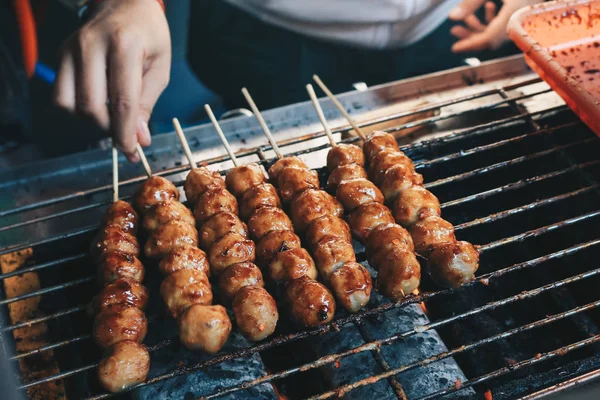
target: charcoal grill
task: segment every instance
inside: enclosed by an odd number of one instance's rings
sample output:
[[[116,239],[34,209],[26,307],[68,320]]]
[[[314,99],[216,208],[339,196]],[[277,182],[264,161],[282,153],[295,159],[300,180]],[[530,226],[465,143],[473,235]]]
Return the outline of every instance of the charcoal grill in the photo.
[[[567,389],[600,376],[600,268],[594,263],[600,255],[600,141],[527,66],[520,56],[345,94],[339,97],[365,129],[385,123],[389,132],[412,133],[401,138],[402,150],[412,158],[426,185],[441,200],[444,217],[456,226],[457,236],[480,246],[481,265],[475,281],[459,289],[440,289],[424,276],[420,292],[394,304],[376,296],[366,309],[352,316],[339,312],[331,324],[300,331],[284,320],[274,336],[261,343],[241,346],[212,358],[201,356],[174,363],[174,368],[150,376],[147,382],[119,396],[138,396],[143,389],[237,360],[259,356],[267,372],[201,393],[188,390],[186,398],[218,398],[248,394],[259,398],[256,388],[266,387],[287,398],[331,399],[382,385],[397,398],[537,398]],[[8,335],[1,344],[20,371],[20,389],[39,397],[50,392],[58,397],[103,399],[113,396],[101,391],[93,375],[99,353],[90,340],[91,322],[84,309],[97,289],[86,249],[100,217],[110,201],[110,151],[99,150],[0,172],[0,255],[27,254],[27,259],[17,270],[1,273],[0,330]],[[309,102],[267,111],[264,115],[284,153],[298,155],[322,172],[328,145]],[[257,161],[267,166],[275,159],[254,118],[241,117],[223,121],[223,129],[245,162]],[[154,171],[181,186],[187,169],[174,133],[157,137],[147,154]],[[185,130],[196,157],[214,168],[229,169],[231,165],[210,125]],[[409,372],[426,373],[425,367],[447,361],[460,368],[465,377],[452,381],[438,380],[439,388],[428,392],[408,393],[403,382]],[[407,362],[386,350],[401,342],[420,347],[418,336],[435,330],[449,349]],[[150,313],[151,354],[182,354],[175,337],[162,333],[166,318],[158,312]],[[389,323],[391,313],[411,307],[425,310],[429,320],[415,320],[408,328],[374,335],[368,326]],[[121,162],[122,194],[126,199],[144,178],[142,168]],[[326,378],[336,371],[352,370],[348,360],[357,355],[366,356],[373,368],[343,381]],[[7,280],[28,273],[39,280],[39,287],[14,296],[6,290]],[[323,99],[324,110],[338,136],[347,142],[356,142],[330,102]],[[348,326],[358,331],[361,341],[329,354],[314,350],[344,339]],[[36,309],[16,323],[7,309],[29,299],[42,299]],[[12,333],[43,326],[28,348],[17,351],[21,339],[12,340]],[[156,300],[156,275],[150,272],[147,280]],[[358,259],[364,261],[363,248],[357,244]]]

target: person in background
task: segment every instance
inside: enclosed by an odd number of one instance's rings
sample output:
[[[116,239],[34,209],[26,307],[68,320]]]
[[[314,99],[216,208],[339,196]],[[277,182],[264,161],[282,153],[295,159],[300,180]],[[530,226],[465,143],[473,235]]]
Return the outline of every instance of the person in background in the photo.
[[[523,6],[538,3],[542,0],[506,0],[499,2],[480,0],[277,0],[192,1],[190,28],[190,60],[201,81],[221,96],[229,108],[244,105],[238,89],[246,85],[261,107],[265,108],[305,100],[304,84],[317,72],[334,91],[348,90],[353,82],[363,81],[370,85],[460,66],[466,54],[497,49],[507,41],[506,26],[512,13]],[[137,162],[136,145],[148,146],[151,141],[148,122],[156,101],[169,82],[171,47],[168,25],[160,1],[154,0],[96,0],[89,20],[65,42],[55,84],[54,99],[59,106],[91,118],[113,135],[118,146],[132,162]]]

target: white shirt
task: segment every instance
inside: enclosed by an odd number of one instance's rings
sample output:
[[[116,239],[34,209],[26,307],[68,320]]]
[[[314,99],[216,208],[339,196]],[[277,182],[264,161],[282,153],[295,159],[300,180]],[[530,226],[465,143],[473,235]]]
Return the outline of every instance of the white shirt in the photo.
[[[421,39],[438,27],[447,17],[450,10],[458,4],[461,0],[226,0],[231,4],[242,9],[268,23],[308,36],[332,42],[374,49],[395,48],[407,46]]]

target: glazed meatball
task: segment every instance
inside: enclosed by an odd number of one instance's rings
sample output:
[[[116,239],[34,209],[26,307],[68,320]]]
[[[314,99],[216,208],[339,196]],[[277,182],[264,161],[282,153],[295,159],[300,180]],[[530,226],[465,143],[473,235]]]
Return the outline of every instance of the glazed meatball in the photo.
[[[237,167],[232,169],[227,173],[226,180],[226,186],[232,194],[238,198],[243,195],[246,191],[255,186],[266,182],[266,178],[260,165],[254,163]]]
[[[96,296],[92,302],[93,313],[95,314],[106,308],[114,305],[129,306],[136,307],[140,309],[144,309],[148,301],[148,291],[144,286],[137,282],[125,278],[121,278],[108,285]]]
[[[335,198],[323,190],[315,189],[310,189],[305,191],[295,198],[290,205],[290,216],[297,231],[304,232],[310,223],[315,220],[326,215],[331,215],[339,217],[343,216],[343,207]]]
[[[334,237],[349,242],[352,240],[350,228],[344,220],[334,215],[326,215],[314,220],[309,224],[305,234],[306,243],[307,243],[310,249],[314,249],[314,247],[323,237],[328,236]]]
[[[201,226],[205,222],[212,216],[221,212],[228,212],[237,215],[238,211],[238,203],[234,196],[228,191],[222,188],[215,188],[213,189],[209,189],[199,196],[194,209],[194,215],[196,220],[197,226]]]
[[[210,283],[207,276],[203,272],[195,270],[185,269],[174,272],[166,277],[162,282],[160,288],[160,294],[170,314],[173,318],[177,318],[184,310],[194,304],[207,305],[211,304],[213,297]]]
[[[229,212],[221,212],[210,217],[207,221],[203,223],[199,230],[199,239],[200,247],[205,251],[209,251],[214,243],[229,233],[237,233],[244,237],[248,237],[248,230],[246,225],[241,221],[237,215]]]
[[[436,196],[426,189],[421,186],[411,186],[402,192],[395,200],[393,206],[393,211],[396,221],[403,226],[410,227],[420,220],[430,216],[441,216],[441,209],[439,201]]]
[[[225,181],[218,171],[211,171],[206,168],[193,168],[188,174],[184,186],[184,190],[187,199],[190,205],[195,205],[196,202],[199,196],[209,189],[225,189]]]
[[[288,216],[281,208],[273,207],[264,207],[256,210],[248,221],[248,226],[250,233],[250,235],[254,240],[259,241],[263,236],[272,231],[279,230],[288,230],[293,232],[294,230],[292,223]]]
[[[369,176],[372,181],[379,186],[383,183],[385,173],[392,167],[398,165],[402,165],[406,167],[408,171],[414,171],[414,165],[411,159],[401,152],[389,150],[383,150],[375,156],[370,165],[369,172]]]
[[[390,149],[396,151],[400,150],[398,144],[396,140],[392,135],[382,131],[375,131],[368,136],[363,145],[363,151],[366,156],[367,160],[371,161],[379,152],[385,149]]]
[[[240,202],[240,216],[243,220],[247,220],[251,217],[255,210],[265,207],[280,207],[281,203],[276,189],[270,183],[262,183],[251,188],[244,193]]]
[[[456,240],[454,232],[454,228],[452,224],[437,216],[430,216],[415,223],[409,230],[413,239],[415,247],[415,251],[422,255],[426,256],[430,252],[436,247],[442,244],[455,242]]]
[[[297,196],[308,189],[319,189],[319,180],[317,172],[313,170],[305,168],[287,167],[280,172],[278,180],[278,186],[282,201],[288,203]]]
[[[209,252],[209,261],[212,273],[217,276],[219,275],[232,265],[243,262],[253,262],[255,259],[255,246],[254,242],[236,233],[230,233],[219,240],[212,246]]]
[[[150,356],[148,351],[144,345],[131,340],[124,340],[113,345],[106,349],[100,362],[98,368],[98,377],[101,384],[106,390],[112,393],[116,393],[135,385],[144,382],[148,374],[150,365]]]
[[[330,291],[322,284],[305,276],[298,279],[291,281],[286,292],[286,301],[289,307],[292,318],[300,324],[308,327],[312,327],[324,324],[330,322],[334,315],[335,311],[335,301]]]
[[[210,271],[206,253],[195,246],[185,246],[173,250],[167,254],[164,258],[162,258],[159,264],[159,269],[164,276],[168,275],[176,271],[188,269],[200,271],[208,276],[210,275]]]
[[[325,236],[315,245],[313,253],[315,263],[318,267],[321,277],[325,282],[329,282],[330,279],[333,272],[347,262],[352,262],[356,261],[356,256],[351,242],[346,241],[332,236]]]
[[[421,273],[420,270],[420,265],[416,258],[414,253],[402,247],[396,247],[389,250],[378,262],[378,275],[377,282],[379,291],[384,295],[394,301],[398,301],[415,290],[419,286]]]
[[[165,224],[153,231],[146,243],[144,250],[146,256],[150,258],[161,258],[165,256],[170,252],[180,247],[193,246],[197,246],[198,242],[198,234],[194,226],[192,226],[182,221],[174,220]]]
[[[275,330],[279,316],[274,298],[263,288],[254,286],[252,287],[244,287],[234,297],[232,306],[235,316],[236,323],[242,334],[251,341],[259,341],[271,335]]]
[[[145,181],[140,187],[134,196],[134,204],[136,209],[140,212],[144,212],[148,209],[162,202],[168,202],[172,200],[179,200],[179,193],[176,187],[168,180],[159,176],[152,176]]]
[[[108,226],[103,229],[96,235],[96,239],[92,242],[91,253],[94,258],[100,258],[105,252],[118,252],[133,256],[138,256],[140,249],[136,238],[129,233],[125,232],[118,226]]]
[[[327,187],[332,190],[335,190],[342,181],[367,178],[367,174],[365,170],[361,165],[355,164],[346,164],[338,167],[331,172],[328,179],[327,183]]]
[[[372,231],[368,238],[366,247],[367,257],[370,260],[380,254],[384,253],[391,248],[399,246],[407,248],[410,251],[414,251],[414,244],[409,232],[398,224],[387,224],[379,226]]]
[[[294,167],[302,169],[306,169],[309,167],[298,157],[294,156],[285,157],[280,159],[271,166],[268,171],[268,175],[272,182],[277,182],[280,173],[284,168],[289,167]]]
[[[257,265],[261,268],[267,268],[277,253],[292,249],[301,247],[301,242],[299,237],[291,231],[285,230],[283,231],[271,231],[262,238],[257,245],[256,254]]]
[[[142,282],[145,275],[145,271],[144,267],[140,261],[136,256],[116,251],[106,251],[101,255],[98,268],[98,282],[100,286],[105,286],[121,278],[126,278],[138,282]]]
[[[107,211],[104,218],[103,226],[111,225],[120,227],[122,231],[129,233],[135,236],[137,232],[138,222],[138,215],[130,204],[122,200],[118,200],[111,205]]]
[[[172,201],[168,202],[162,202],[147,210],[144,215],[142,225],[146,231],[150,232],[172,220],[178,220],[186,223],[192,226],[195,226],[195,220],[193,214],[185,205],[178,201]]]
[[[427,270],[431,277],[438,285],[451,288],[460,286],[473,280],[479,265],[479,253],[472,244],[464,241],[444,244],[436,247],[430,254],[427,261]]]
[[[364,204],[368,204],[374,202],[383,204],[384,200],[383,194],[381,192],[373,183],[365,179],[357,179],[355,180],[345,181],[341,182],[336,191],[336,197],[342,204],[345,209],[349,212]]]
[[[349,144],[339,144],[330,150],[327,156],[327,166],[330,172],[340,166],[354,163],[361,166],[364,166],[365,160],[363,152],[361,148],[355,145]]]
[[[269,275],[273,281],[278,282],[276,283],[287,282],[299,278],[303,276],[307,276],[312,279],[317,279],[318,273],[313,260],[307,251],[303,248],[295,248],[277,254],[269,265]]]
[[[221,349],[228,339],[232,326],[231,322],[225,308],[220,305],[205,306],[199,305],[192,305],[185,310],[178,320],[180,342],[190,350],[200,350],[210,354],[215,354]]]
[[[382,204],[378,203],[370,203],[361,206],[352,212],[349,216],[349,224],[355,237],[359,239],[361,242],[365,243],[371,231],[381,225],[394,223],[393,217],[389,209]]]
[[[341,303],[344,308],[350,312],[357,312],[369,302],[372,286],[372,282],[370,274],[365,267],[358,263],[354,262],[347,262],[331,274],[330,283],[333,291],[336,295],[337,300]]]
[[[226,303],[229,304],[236,294],[243,288],[249,286],[263,287],[264,283],[262,274],[259,268],[254,264],[250,262],[243,262],[241,263],[235,264],[225,270],[219,277],[219,283],[220,293]]]
[[[130,306],[113,305],[105,308],[96,315],[94,322],[94,340],[102,349],[124,340],[130,340],[138,342],[142,342],[147,332],[147,320],[143,311],[136,307]]]
[[[380,187],[387,204],[391,204],[398,195],[409,188],[416,185],[422,185],[423,181],[422,175],[415,172],[404,165],[400,164],[390,167],[384,174],[383,181]]]

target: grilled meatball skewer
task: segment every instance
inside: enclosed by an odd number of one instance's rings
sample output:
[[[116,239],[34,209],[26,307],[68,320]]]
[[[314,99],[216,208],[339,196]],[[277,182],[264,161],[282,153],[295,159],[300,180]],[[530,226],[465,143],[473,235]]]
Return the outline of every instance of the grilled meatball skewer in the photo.
[[[113,173],[114,201],[105,214],[99,236],[92,247],[98,267],[98,283],[103,289],[92,301],[90,309],[96,315],[94,323],[94,338],[97,344],[106,349],[98,367],[98,378],[104,388],[113,393],[142,382],[146,379],[149,369],[150,358],[147,348],[140,342],[144,339],[147,329],[147,321],[143,311],[148,299],[147,289],[141,284],[144,276],[144,268],[138,258],[139,247],[135,236],[138,226],[138,218],[136,213],[128,203],[118,200],[118,164],[116,149],[113,148]]]

